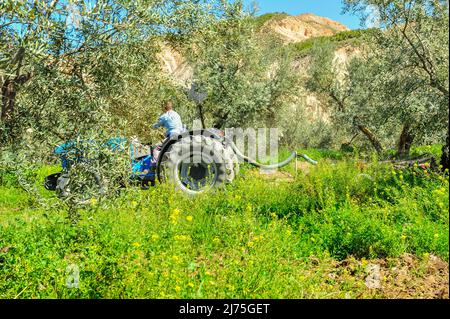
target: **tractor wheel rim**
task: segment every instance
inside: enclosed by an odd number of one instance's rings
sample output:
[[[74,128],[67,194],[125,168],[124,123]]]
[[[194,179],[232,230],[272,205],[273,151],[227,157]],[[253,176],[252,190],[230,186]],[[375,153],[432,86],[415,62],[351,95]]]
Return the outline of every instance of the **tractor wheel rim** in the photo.
[[[204,154],[201,154],[201,161],[193,163],[193,158],[199,155],[195,154],[191,154],[187,161],[186,159],[179,162],[177,171],[178,175],[178,180],[182,187],[192,191],[196,191],[198,192],[206,190],[212,187],[216,183],[217,168],[216,164],[212,158]]]

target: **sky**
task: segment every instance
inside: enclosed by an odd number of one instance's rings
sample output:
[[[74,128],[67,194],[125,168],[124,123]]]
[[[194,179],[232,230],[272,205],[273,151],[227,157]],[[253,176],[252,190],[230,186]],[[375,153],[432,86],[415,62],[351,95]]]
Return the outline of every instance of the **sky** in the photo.
[[[245,5],[250,5],[255,2],[257,3],[259,10],[257,13],[258,15],[266,13],[279,12],[284,12],[294,16],[302,13],[311,13],[328,18],[341,23],[352,29],[356,29],[361,28],[359,17],[349,14],[342,14],[343,5],[342,0],[245,0]]]

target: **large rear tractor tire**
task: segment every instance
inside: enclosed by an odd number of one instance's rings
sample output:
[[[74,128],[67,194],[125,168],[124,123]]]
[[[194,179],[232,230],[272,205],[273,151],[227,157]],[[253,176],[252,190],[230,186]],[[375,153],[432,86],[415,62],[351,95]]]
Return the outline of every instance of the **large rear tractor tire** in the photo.
[[[189,194],[194,195],[207,191],[213,188],[218,188],[233,181],[238,174],[239,164],[236,156],[231,148],[226,146],[222,141],[204,136],[187,136],[174,143],[170,147],[162,156],[160,167],[160,180],[173,184],[176,188]]]

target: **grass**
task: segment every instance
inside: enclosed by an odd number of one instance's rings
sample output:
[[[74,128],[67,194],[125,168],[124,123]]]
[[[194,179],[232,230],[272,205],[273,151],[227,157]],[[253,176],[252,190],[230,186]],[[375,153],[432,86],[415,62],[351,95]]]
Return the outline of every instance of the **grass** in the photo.
[[[318,149],[301,149],[297,150],[298,155],[299,154],[304,154],[310,157],[315,160],[322,160],[326,159],[335,160],[342,160],[350,156],[345,153],[341,151],[336,150]]]
[[[414,158],[429,155],[435,157],[437,161],[439,161],[442,155],[442,151],[443,145],[441,144],[434,144],[432,145],[416,146],[411,149],[410,157]]]
[[[93,202],[81,211],[81,220],[74,225],[67,218],[67,210],[51,192],[37,187],[38,196],[20,189],[12,177],[4,173],[0,189],[0,298],[337,298],[370,298],[385,297],[383,291],[368,290],[364,285],[365,267],[369,260],[399,258],[408,252],[421,260],[432,254],[449,261],[448,176],[439,175],[416,168],[396,172],[389,165],[362,164],[349,160],[334,162],[325,159],[316,167],[312,167],[308,175],[300,173],[291,181],[261,179],[256,170],[244,169],[242,176],[225,190],[192,198],[173,192],[169,185],[160,185],[145,191],[131,188],[123,191],[118,197]],[[43,176],[54,171],[56,167],[42,167],[32,175],[34,185],[40,185]],[[67,288],[67,280],[79,270],[79,288]],[[352,261],[346,269],[335,266],[346,260]]]

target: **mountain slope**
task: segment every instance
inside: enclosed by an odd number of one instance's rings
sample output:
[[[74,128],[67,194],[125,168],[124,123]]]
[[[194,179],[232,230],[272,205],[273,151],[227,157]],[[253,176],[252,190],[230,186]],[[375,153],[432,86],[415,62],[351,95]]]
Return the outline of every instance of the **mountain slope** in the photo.
[[[292,16],[283,14],[274,14],[267,16],[263,16],[259,17],[260,21],[264,21],[262,24],[262,30],[267,29],[273,32],[278,36],[286,43],[297,43],[311,38],[323,36],[330,36],[343,31],[349,31],[349,28],[340,23],[327,18],[308,13],[296,16]]]

